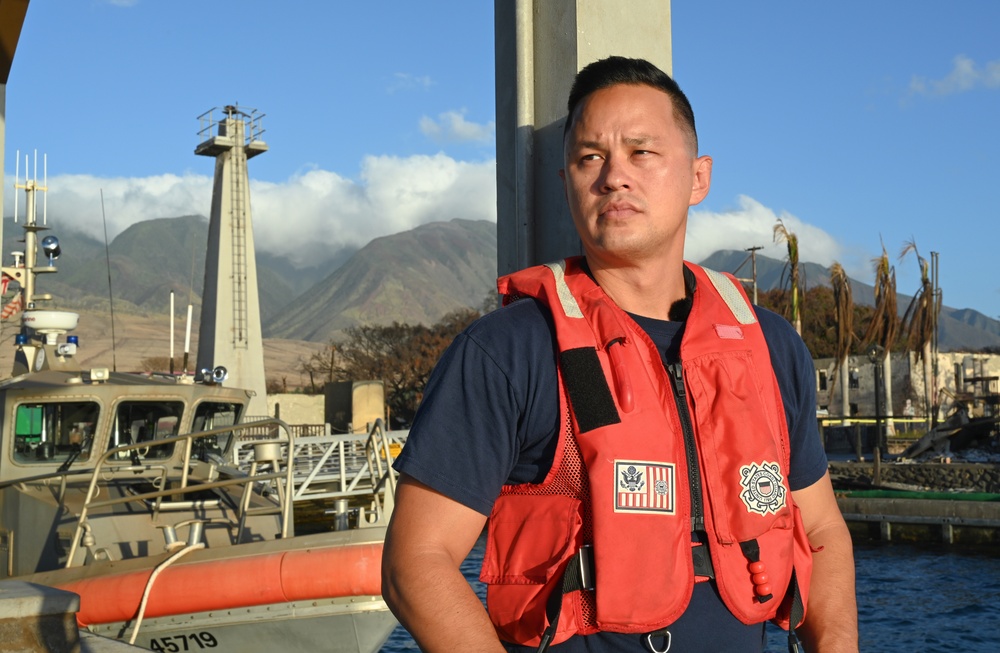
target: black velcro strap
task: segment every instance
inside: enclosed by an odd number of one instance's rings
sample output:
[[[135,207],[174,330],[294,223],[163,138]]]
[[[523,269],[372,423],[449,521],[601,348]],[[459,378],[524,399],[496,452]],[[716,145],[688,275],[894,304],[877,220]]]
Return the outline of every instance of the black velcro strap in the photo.
[[[595,348],[585,347],[560,352],[560,363],[572,410],[576,418],[581,434],[603,426],[620,423],[621,419],[619,415]]]

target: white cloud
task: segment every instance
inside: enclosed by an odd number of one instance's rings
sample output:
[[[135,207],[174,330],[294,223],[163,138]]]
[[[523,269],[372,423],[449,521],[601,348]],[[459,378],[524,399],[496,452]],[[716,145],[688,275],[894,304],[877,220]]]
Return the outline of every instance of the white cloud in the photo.
[[[156,218],[209,213],[211,200],[211,178],[190,174],[182,176],[169,174],[143,178],[100,178],[88,175],[61,175],[48,178],[48,192],[38,200],[37,220],[42,220],[41,202],[46,200],[50,228],[67,227],[104,240],[104,216],[106,216],[108,236],[112,238],[130,225],[140,221]],[[4,195],[5,215],[13,215],[13,193],[9,192]],[[18,190],[19,214],[24,216],[24,202],[23,191]]]
[[[737,209],[720,213],[692,210],[689,217],[685,250],[685,259],[699,262],[719,250],[743,250],[758,246],[763,247],[759,254],[783,261],[787,256],[787,245],[773,243],[773,228],[780,218],[787,229],[798,236],[800,261],[817,263],[826,266],[847,254],[831,235],[787,212],[778,213],[747,196],[739,196]],[[849,271],[848,263],[841,261]]]
[[[421,76],[404,73],[394,73],[392,80],[386,90],[389,94],[414,89],[429,89],[433,84],[433,79],[429,76]]]
[[[390,156],[368,157],[363,161],[360,181],[350,180],[328,171],[313,169],[281,183],[251,181],[251,206],[257,250],[282,255],[304,264],[320,259],[345,246],[363,246],[374,238],[404,231],[429,222],[460,218],[496,221],[495,161],[472,163],[455,160],[443,154],[403,158]],[[82,175],[66,175],[48,178],[48,225],[55,230],[65,226],[104,240],[101,199],[103,192],[109,239],[136,222],[155,218],[210,214],[212,179],[208,176],[189,174],[126,179],[104,179]],[[13,192],[4,193],[4,216],[13,214]],[[23,191],[19,191],[19,213],[24,213]],[[7,188],[13,188],[13,179],[7,179]]]
[[[495,161],[463,162],[439,153],[434,156],[369,156],[363,160],[360,180],[348,179],[330,171],[311,169],[280,183],[251,181],[251,206],[257,250],[287,257],[304,265],[323,259],[343,247],[361,247],[376,238],[414,228],[422,224],[459,218],[496,221]],[[60,228],[73,228],[103,241],[102,191],[109,239],[136,222],[157,218],[210,214],[212,178],[202,175],[188,174],[133,178],[100,178],[83,175],[65,175],[48,178],[48,224],[58,236]],[[778,218],[799,237],[800,259],[828,266],[838,259],[855,278],[867,278],[870,273],[870,255],[846,250],[822,229],[788,213],[778,213],[747,196],[739,196],[737,208],[723,212],[691,210],[685,253],[687,259],[699,262],[719,249],[744,250],[753,246],[762,246],[761,254],[781,260],[787,255],[784,244],[773,244],[773,228]],[[4,194],[5,216],[13,214],[13,191]],[[19,214],[24,215],[23,191],[19,191]],[[8,177],[6,187],[12,189],[14,180]]]
[[[361,183],[346,179],[327,171],[315,170],[294,178],[283,184],[261,184],[251,187],[257,248],[305,261],[345,246],[362,246],[374,238],[407,230],[429,222],[461,218],[496,221],[495,162],[473,163],[456,161],[442,154],[434,156],[416,156],[405,158],[390,156],[368,157],[362,161]]]
[[[969,91],[978,87],[995,88],[1000,88],[1000,60],[988,62],[980,69],[970,57],[959,55],[954,58],[952,70],[944,77],[940,79],[930,79],[923,77],[915,76],[911,79],[910,88],[911,94],[919,95],[942,96]]]
[[[424,115],[419,122],[421,132],[433,141],[440,144],[462,142],[489,143],[495,138],[495,123],[491,121],[485,124],[470,122],[465,119],[465,110],[440,113],[436,121]]]

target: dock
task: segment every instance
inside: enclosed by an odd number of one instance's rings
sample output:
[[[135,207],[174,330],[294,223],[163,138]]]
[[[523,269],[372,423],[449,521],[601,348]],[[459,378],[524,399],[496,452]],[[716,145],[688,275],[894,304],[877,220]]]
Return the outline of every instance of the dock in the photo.
[[[854,537],[866,540],[925,542],[952,544],[994,544],[1000,542],[1000,465],[985,463],[919,463],[831,462],[830,469],[836,491],[838,505]]]
[[[872,496],[872,491],[837,496],[837,502],[852,534],[867,539],[936,542],[948,544],[990,544],[1000,542],[1000,495],[961,496],[953,494],[949,497],[919,498],[914,497],[928,493],[883,491],[883,496]]]

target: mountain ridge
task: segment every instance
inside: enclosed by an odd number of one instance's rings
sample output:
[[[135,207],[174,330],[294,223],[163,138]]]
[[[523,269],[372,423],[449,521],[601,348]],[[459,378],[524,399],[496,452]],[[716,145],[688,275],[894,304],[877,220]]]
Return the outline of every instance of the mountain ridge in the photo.
[[[433,324],[449,312],[463,308],[481,308],[495,296],[496,256],[496,224],[490,221],[458,219],[425,224],[407,231],[377,238],[360,248],[336,251],[327,258],[304,267],[265,252],[257,253],[258,288],[264,338],[324,343],[339,336],[345,329],[363,324],[383,325],[398,322]],[[91,237],[69,230],[59,230],[63,254],[56,262],[60,273],[42,278],[41,290],[58,297],[49,307],[108,312],[111,304],[107,288],[109,276],[116,312],[150,316],[167,314],[172,290],[180,307],[192,302],[196,321],[200,311],[208,222],[202,215],[146,220],[128,227],[107,246]],[[1000,346],[1000,322],[972,309],[943,307],[940,323],[941,350]],[[757,286],[765,291],[782,285],[785,262],[757,255]],[[747,276],[745,251],[721,250],[700,262],[707,267],[730,272],[740,269],[740,276]],[[829,285],[829,269],[808,261],[801,265],[808,286]],[[856,279],[850,279],[856,304],[874,304],[874,288]],[[9,228],[4,239],[4,251],[21,248],[16,237]],[[904,311],[910,297],[900,294],[898,303]]]

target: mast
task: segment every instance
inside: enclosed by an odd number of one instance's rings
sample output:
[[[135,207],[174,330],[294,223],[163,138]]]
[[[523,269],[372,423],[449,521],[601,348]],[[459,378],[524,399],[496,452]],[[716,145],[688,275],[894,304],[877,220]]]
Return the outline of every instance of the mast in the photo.
[[[39,185],[37,177],[37,154],[35,155],[34,172],[30,174],[27,155],[25,159],[25,180],[20,182],[20,154],[18,153],[14,188],[25,190],[25,213],[22,225],[25,247],[23,252],[13,252],[14,264],[0,268],[4,276],[20,286],[18,294],[4,309],[4,313],[21,311],[21,328],[15,339],[16,350],[12,373],[15,376],[32,371],[55,369],[75,371],[79,369],[75,359],[78,341],[76,336],[69,336],[65,342],[59,343],[59,336],[75,329],[80,315],[73,312],[37,309],[37,303],[52,300],[52,295],[36,292],[36,275],[58,272],[53,262],[62,254],[58,239],[53,236],[45,236],[39,244],[38,232],[47,230],[45,205],[43,200],[43,222],[40,226],[37,221],[37,192],[47,193],[47,158],[43,157],[43,182]],[[38,254],[40,244],[48,265],[39,265]],[[14,220],[18,221],[16,194]]]

